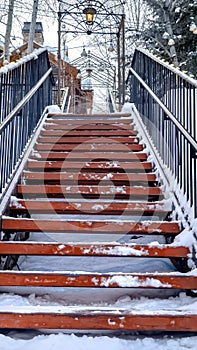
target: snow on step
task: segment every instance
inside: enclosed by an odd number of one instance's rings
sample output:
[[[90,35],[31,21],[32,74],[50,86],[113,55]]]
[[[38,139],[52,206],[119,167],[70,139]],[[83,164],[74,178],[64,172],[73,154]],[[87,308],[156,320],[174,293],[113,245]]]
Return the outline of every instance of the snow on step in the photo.
[[[28,306],[22,307],[11,307],[0,307],[0,328],[12,328],[19,329],[24,328],[36,329],[63,329],[84,330],[88,329],[101,330],[130,330],[141,331],[156,330],[192,332],[196,331],[197,317],[196,313],[194,311],[174,310],[159,310],[155,312],[153,311],[139,311],[121,308],[103,307],[85,307],[45,306],[34,306],[33,308]]]

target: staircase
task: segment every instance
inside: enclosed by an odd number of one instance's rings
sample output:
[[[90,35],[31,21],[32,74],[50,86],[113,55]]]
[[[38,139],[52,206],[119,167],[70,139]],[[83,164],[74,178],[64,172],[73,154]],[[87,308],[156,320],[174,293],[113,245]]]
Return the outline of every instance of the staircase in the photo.
[[[106,290],[110,296],[112,289],[121,295],[129,295],[131,290],[147,291],[151,290],[157,298],[166,290],[172,293],[195,289],[197,285],[197,277],[191,273],[181,273],[172,268],[170,272],[150,269],[152,262],[163,259],[186,259],[190,252],[189,248],[167,243],[182,231],[179,223],[170,220],[170,209],[165,206],[164,194],[156,177],[152,163],[148,161],[146,153],[129,114],[76,115],[68,114],[49,114],[21,177],[21,181],[16,188],[16,198],[11,199],[9,210],[2,219],[3,241],[0,242],[0,252],[3,257],[0,284],[3,288],[18,287],[30,288],[37,294],[37,288],[63,288],[65,293],[69,290],[76,290],[76,302],[71,301],[69,305],[55,306],[32,306],[0,308],[0,328],[19,328],[81,330],[184,331],[192,332],[197,330],[197,316],[194,311],[172,309],[166,310],[159,309],[155,311],[114,306],[103,304],[77,305],[78,296],[85,288],[88,301],[95,289],[100,291],[100,302]],[[50,255],[57,260],[67,256],[70,260],[62,271],[52,270],[47,259]],[[20,256],[35,257],[35,268],[30,271],[22,270],[18,258]],[[119,262],[121,258],[126,258],[130,271],[120,272],[121,268],[125,271],[123,264],[117,272],[111,267],[111,260]],[[148,269],[133,271],[132,265],[133,259],[139,259],[139,267],[141,258],[146,258]],[[82,271],[84,258],[89,258],[89,270]],[[43,271],[36,270],[37,262],[42,257]],[[91,267],[92,261],[97,261],[98,271],[92,271]],[[100,269],[100,258],[106,259],[105,269]],[[40,241],[40,237],[48,238],[44,241]]]

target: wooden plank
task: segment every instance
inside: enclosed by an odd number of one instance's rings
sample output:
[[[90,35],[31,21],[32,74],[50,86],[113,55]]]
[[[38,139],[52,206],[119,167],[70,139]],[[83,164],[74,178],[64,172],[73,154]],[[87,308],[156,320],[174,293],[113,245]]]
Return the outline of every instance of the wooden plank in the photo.
[[[88,308],[87,306],[83,308],[71,307],[51,307],[50,313],[48,307],[33,307],[35,308],[25,306],[21,309],[20,307],[15,307],[15,310],[10,311],[0,310],[0,328],[7,329],[46,329],[97,330],[117,330],[121,331],[125,330],[142,331],[172,331],[195,332],[197,331],[197,316],[194,311],[180,311],[176,312],[173,310],[164,312],[162,309],[157,312],[147,311],[146,312],[133,310],[113,308]]]
[[[41,255],[54,256],[80,256],[109,257],[139,257],[172,258],[187,258],[190,252],[189,248],[185,247],[181,247],[161,244],[153,245],[148,245],[144,244],[140,245],[136,244],[101,244],[97,243],[85,244],[63,244],[59,243],[39,242],[40,243],[32,242],[14,242],[12,241],[8,242],[2,241],[4,242],[0,242],[0,255],[7,255],[11,254],[18,255],[30,255],[37,256]]]
[[[64,157],[62,158],[70,161],[73,160],[81,160],[79,159],[85,160],[89,160],[93,159],[98,161],[99,160],[103,160],[105,159],[115,161],[122,161],[120,160],[127,161],[137,161],[138,159],[141,161],[146,161],[147,159],[147,154],[142,152],[136,152],[138,153],[130,152],[102,152],[96,152],[92,150],[91,152],[80,152],[73,150],[75,151],[69,152],[64,152]],[[46,156],[47,158],[48,154],[46,151]],[[36,157],[35,157],[37,159],[41,159]]]
[[[26,231],[39,232],[43,231],[52,232],[86,233],[95,233],[110,234],[110,232],[114,234],[153,234],[157,235],[170,234],[175,235],[180,233],[179,223],[175,222],[144,221],[140,222],[132,221],[127,221],[121,222],[113,220],[108,221],[96,220],[98,221],[66,220],[61,219],[57,220],[44,220],[34,219],[14,218],[3,216],[2,219],[2,231]]]
[[[156,200],[163,200],[163,193],[159,187],[154,187],[138,186],[134,187],[122,185],[121,186],[85,185],[63,185],[65,184],[57,185],[48,184],[44,185],[38,185],[17,185],[18,194],[24,195],[29,194],[37,196],[43,195],[45,196],[52,197],[56,196],[62,198],[77,197],[81,196],[85,198],[98,198],[103,197],[108,198],[131,199],[135,200],[141,198],[146,199],[147,201],[155,199]]]
[[[107,139],[109,140],[109,143],[116,142],[124,144],[128,144],[139,143],[139,137],[135,137],[131,136],[131,137],[112,136],[107,138],[107,137],[99,136],[100,137],[94,136],[75,136],[77,137],[70,136],[72,137],[69,136],[65,137],[61,137],[63,138],[55,137],[43,137],[38,138],[37,142],[48,143],[54,144],[57,143],[69,143],[80,144],[84,142],[94,144],[99,143],[107,143]]]
[[[92,123],[89,122],[91,121],[82,121],[73,123],[73,120],[69,122],[69,121],[65,123],[65,121],[60,120],[59,122],[57,121],[53,121],[53,123],[47,122],[44,126],[44,131],[48,132],[49,131],[51,132],[52,130],[58,133],[59,136],[59,132],[66,131],[70,130],[74,128],[77,128],[77,130],[117,130],[122,128],[126,128],[128,130],[134,130],[134,124],[130,123],[122,123],[116,122],[112,123],[111,121],[107,123],[99,121],[96,121]]]
[[[146,272],[145,274],[141,273],[103,273],[81,272],[64,271],[58,272],[50,272],[46,271],[42,272],[38,271],[33,272],[31,271],[14,271],[16,272],[8,271],[0,271],[0,286],[11,286],[56,287],[103,288],[142,288],[165,289],[195,289],[197,285],[197,276],[188,275],[179,273],[150,273]]]
[[[13,202],[10,207],[11,211],[24,212],[33,212],[48,213],[53,212],[61,214],[76,214],[85,215],[89,214],[104,215],[137,215],[144,216],[155,215],[163,218],[167,217],[169,211],[162,209],[162,202],[137,203],[125,203],[121,202],[109,203],[104,202],[94,203],[90,203],[86,201],[82,202],[77,202],[55,201],[34,200],[26,200],[18,199],[17,203]]]
[[[36,172],[24,171],[23,176],[25,180],[45,181],[60,182],[62,183],[64,181],[72,183],[77,181],[78,183],[83,184],[91,182],[91,184],[99,183],[101,181],[110,181],[116,184],[120,184],[124,185],[125,182],[128,185],[130,183],[137,183],[141,182],[145,183],[156,182],[156,177],[154,173],[146,173],[132,174],[120,173],[122,174],[113,173],[109,174],[109,176],[104,173],[89,173],[57,172]]]
[[[105,120],[109,119],[107,118],[113,118],[111,119],[117,118],[118,120],[122,120],[122,118],[128,118],[128,120],[131,116],[131,114],[129,113],[100,113],[88,114],[84,114],[80,113],[76,115],[77,114],[71,113],[48,113],[48,117],[51,118],[59,119],[63,118],[66,120],[70,119],[68,118],[72,118],[75,120],[79,119],[81,117],[86,119],[86,120],[90,119],[90,121],[94,120],[95,117],[95,120],[98,116],[98,118],[102,118]]]
[[[98,129],[101,126],[105,126],[109,125],[121,127],[122,126],[127,128],[132,127],[134,126],[133,121],[131,118],[120,118],[122,119],[114,118],[107,119],[105,118],[95,118],[92,120],[84,119],[80,118],[82,119],[67,118],[65,121],[65,118],[47,118],[44,127],[49,125],[52,129],[54,125],[60,125],[64,128],[71,126],[79,127],[88,125],[93,126],[98,125]]]
[[[60,171],[75,169],[81,171],[82,168],[86,172],[92,172],[90,171],[99,172],[109,172],[114,171],[121,172],[119,171],[128,172],[137,172],[152,171],[152,162],[144,162],[136,161],[128,162],[120,161],[122,162],[105,160],[99,161],[91,161],[86,162],[82,161],[80,162],[74,161],[70,161],[68,156],[67,160],[61,161],[48,161],[32,160],[32,159],[27,162],[27,167],[30,169],[43,169],[52,171],[55,169],[62,170]]]
[[[88,130],[83,128],[71,128],[65,131],[66,130],[42,130],[40,137],[52,137],[57,136],[61,137],[74,136],[100,136],[104,137],[104,136],[108,137],[109,136],[135,136],[137,135],[137,131],[131,128],[127,129],[126,130],[120,127],[119,128],[109,129],[105,130],[101,129],[99,125],[98,128]]]
[[[123,152],[125,153],[133,151],[134,152],[138,152],[143,151],[144,147],[142,144],[133,144],[125,145],[120,143],[116,144],[113,143],[99,144],[84,143],[80,144],[64,144],[58,143],[53,145],[45,143],[38,143],[35,145],[35,149],[39,151],[51,151],[47,153],[46,152],[46,157],[44,152],[39,152],[42,158],[57,158],[61,157],[65,158],[65,154],[64,152],[72,151],[79,152],[89,151],[100,152]]]

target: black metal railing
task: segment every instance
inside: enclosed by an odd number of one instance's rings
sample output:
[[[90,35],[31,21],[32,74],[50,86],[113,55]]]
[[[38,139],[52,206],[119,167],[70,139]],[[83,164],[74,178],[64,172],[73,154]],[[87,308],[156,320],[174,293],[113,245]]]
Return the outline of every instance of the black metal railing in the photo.
[[[109,109],[110,113],[113,113],[117,111],[115,103],[115,97],[110,89],[109,91],[108,89],[108,97]]]
[[[47,50],[40,49],[16,63],[10,64],[0,70],[0,202],[8,185],[26,146],[40,118],[45,107],[51,104],[51,96],[53,80]]]
[[[194,211],[194,216],[197,217],[197,134],[197,81],[186,75],[176,68],[163,61],[145,50],[138,48],[135,52],[131,68],[127,80],[127,84],[130,90],[130,101],[134,103],[139,112],[153,142],[161,156],[163,161],[174,174],[179,185],[183,191],[190,205]]]

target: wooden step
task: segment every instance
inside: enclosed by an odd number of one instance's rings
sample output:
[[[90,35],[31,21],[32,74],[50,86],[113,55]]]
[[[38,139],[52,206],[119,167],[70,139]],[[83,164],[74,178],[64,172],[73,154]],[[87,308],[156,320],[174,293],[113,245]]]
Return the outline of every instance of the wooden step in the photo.
[[[127,130],[123,129],[117,130],[106,130],[108,131],[100,130],[85,130],[71,129],[63,136],[61,133],[57,135],[56,138],[61,138],[59,137],[66,139],[66,137],[87,137],[85,136],[92,137],[115,137],[131,136],[135,136],[137,135],[137,131],[135,130]],[[42,135],[46,133],[43,131],[41,133],[41,137],[40,135],[39,140],[43,138],[49,138],[49,136],[53,138],[55,138],[54,131],[49,131],[46,132],[50,136]]]
[[[49,213],[54,212],[60,214],[76,214],[85,215],[89,214],[104,215],[129,215],[133,216],[137,215],[144,216],[153,216],[153,215],[161,217],[165,219],[169,213],[169,211],[162,208],[163,207],[162,202],[137,203],[125,203],[121,202],[109,203],[104,202],[94,203],[90,203],[86,201],[82,202],[74,202],[41,200],[25,200],[19,199],[16,201],[11,201],[10,210],[20,213],[29,211],[31,213]]]
[[[44,129],[47,129],[49,125],[52,130],[53,126],[55,129],[57,125],[58,125],[62,127],[63,129],[72,126],[77,127],[83,127],[90,126],[91,128],[97,126],[97,129],[100,129],[100,126],[114,126],[121,127],[130,128],[134,127],[133,120],[130,118],[118,118],[120,119],[114,118],[107,119],[99,118],[95,118],[92,120],[85,119],[79,118],[81,119],[67,118],[65,121],[65,118],[47,118],[44,125]]]
[[[197,284],[197,276],[192,276],[191,274],[171,273],[118,273],[113,272],[109,273],[76,272],[68,271],[55,272],[23,271],[23,274],[19,271],[0,271],[0,286],[9,286],[56,287],[101,288],[136,288],[179,289],[187,289],[191,290],[196,288]]]
[[[44,125],[44,129],[42,133],[42,135],[48,132],[49,131],[51,132],[52,130],[59,135],[59,132],[66,131],[76,128],[79,130],[118,130],[122,128],[126,128],[128,130],[134,130],[135,127],[130,120],[130,123],[122,123],[115,121],[113,124],[112,121],[108,122],[102,122],[98,120],[92,123],[90,123],[90,121],[81,122],[77,121],[78,122],[69,121],[69,120],[65,123],[66,122],[61,120],[59,121],[56,120],[50,123],[48,120]]]
[[[110,233],[117,234],[150,234],[161,235],[165,234],[176,235],[180,233],[179,223],[175,222],[143,221],[139,222],[133,221],[123,221],[121,222],[113,220],[104,221],[100,220],[95,221],[69,220],[60,219],[58,220],[46,220],[17,218],[13,218],[4,216],[2,218],[2,231],[17,231],[21,232],[25,231],[40,232],[56,232],[91,233],[106,234]]]
[[[53,161],[55,160],[47,161],[43,161],[32,159],[28,160],[27,165],[28,169],[44,169],[45,171],[50,170],[50,171],[59,170],[63,171],[66,170],[70,171],[71,170],[77,170],[81,171],[82,169],[86,172],[108,172],[106,173],[113,172],[143,172],[148,171],[148,172],[152,171],[152,163],[144,161],[143,162],[137,161],[125,162],[113,160],[92,161],[92,160],[85,162],[83,161],[79,162],[75,161],[71,161],[68,156],[67,160],[61,161]]]
[[[99,120],[102,119],[105,121],[109,119],[116,119],[119,121],[121,121],[125,119],[130,119],[131,115],[130,113],[104,113],[86,114],[76,114],[78,115],[71,113],[48,113],[48,118],[68,120],[72,118],[75,120],[80,120],[81,117],[83,121],[83,119],[86,120],[90,119],[90,123],[93,120],[98,118]]]
[[[22,306],[24,307],[16,306],[14,308],[10,306],[5,309],[0,307],[0,328],[5,329],[26,329],[28,324],[28,329],[54,329],[85,330],[117,330],[121,331],[125,330],[140,331],[168,331],[197,332],[197,315],[195,310],[159,310],[155,311],[149,310],[139,310],[126,308],[110,307],[64,306],[51,306],[49,312],[49,306]]]
[[[23,176],[25,180],[43,181],[47,182],[55,182],[56,184],[59,182],[63,183],[64,182],[71,183],[76,182],[79,184],[87,184],[91,183],[92,185],[97,184],[101,181],[111,181],[114,185],[119,184],[124,185],[128,185],[132,183],[143,183],[148,184],[156,182],[156,176],[154,173],[128,174],[123,173],[119,174],[115,173],[107,175],[104,173],[87,173],[59,172],[36,172],[24,171]]]
[[[52,256],[78,256],[85,257],[89,256],[100,257],[139,257],[172,258],[178,257],[181,258],[186,258],[190,252],[189,248],[180,246],[176,246],[161,244],[150,245],[136,244],[101,244],[97,243],[85,244],[67,244],[44,242],[8,242],[2,241],[4,242],[0,242],[0,255],[8,255],[12,254],[19,255],[33,255],[37,256],[41,255]]]
[[[89,160],[93,159],[98,161],[108,159],[106,160],[126,161],[135,161],[139,160],[142,161],[146,161],[147,159],[147,154],[142,152],[136,152],[138,153],[130,152],[117,152],[119,153],[113,152],[97,152],[93,151],[89,152],[78,152],[74,150],[75,151],[69,152],[65,152],[60,155],[59,152],[57,156],[55,154],[55,158],[60,158],[58,157],[60,156],[64,158],[62,159],[77,160],[81,160],[79,159],[85,160]],[[46,160],[48,156],[48,152],[44,152],[46,153],[39,153],[41,157],[42,158],[46,158]],[[50,158],[50,153],[49,156]]]
[[[139,137],[135,136],[123,137],[121,136],[105,137],[102,135],[98,137],[99,136],[82,136],[76,135],[75,137],[68,135],[69,136],[59,137],[46,137],[40,136],[37,141],[39,143],[47,143],[52,144],[65,143],[67,144],[72,143],[76,144],[87,143],[95,144],[99,143],[107,143],[107,138],[109,141],[109,143],[115,142],[116,143],[128,144],[139,143]]]
[[[54,196],[61,198],[77,197],[81,196],[85,198],[101,198],[99,197],[111,198],[136,200],[137,198],[146,199],[147,201],[156,200],[163,200],[163,193],[159,187],[152,187],[138,186],[134,187],[122,185],[122,186],[86,185],[49,185],[45,185],[18,185],[18,194],[23,196],[27,194],[31,195],[40,196],[44,195],[49,197]]]
[[[97,152],[126,152],[124,153],[131,152],[138,152],[143,151],[144,147],[143,145],[139,144],[133,144],[125,145],[120,143],[116,144],[113,143],[99,144],[84,143],[80,144],[65,144],[59,143],[52,145],[49,143],[37,143],[35,147],[36,150],[41,151],[50,151],[50,153],[48,152],[47,158],[52,157],[53,154],[53,158],[57,158],[61,156],[65,158],[64,152],[72,151],[79,152],[88,152],[92,151]],[[43,159],[42,154],[43,153],[39,152],[39,153]],[[58,153],[62,152],[62,155]],[[56,151],[57,152],[52,152],[52,151]]]

